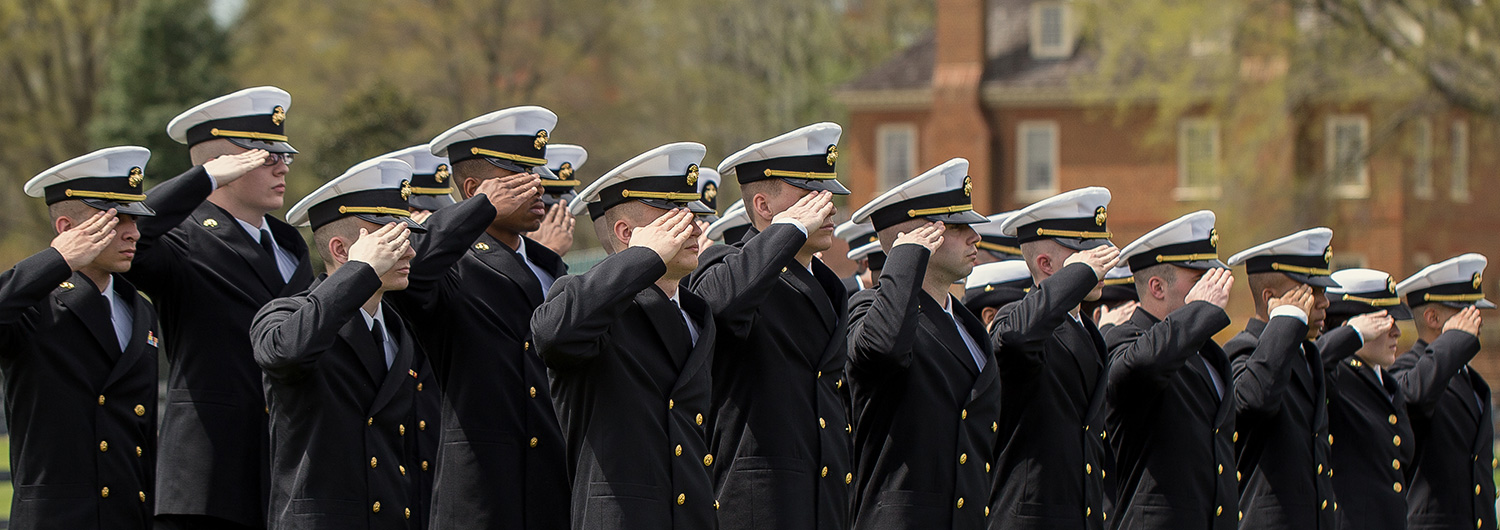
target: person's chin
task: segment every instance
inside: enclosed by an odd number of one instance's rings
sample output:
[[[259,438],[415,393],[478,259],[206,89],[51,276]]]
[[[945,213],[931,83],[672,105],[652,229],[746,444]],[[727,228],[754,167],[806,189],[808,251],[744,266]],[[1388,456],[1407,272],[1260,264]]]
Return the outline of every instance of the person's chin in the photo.
[[[1094,302],[1100,300],[1102,297],[1102,288],[1096,286],[1085,298],[1084,300],[1090,302]]]

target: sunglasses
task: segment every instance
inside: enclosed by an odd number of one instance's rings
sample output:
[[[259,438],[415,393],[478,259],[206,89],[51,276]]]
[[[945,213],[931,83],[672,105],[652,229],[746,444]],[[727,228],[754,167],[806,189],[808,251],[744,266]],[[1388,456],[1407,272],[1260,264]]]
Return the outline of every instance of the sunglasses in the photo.
[[[293,153],[268,153],[264,163],[265,166],[274,166],[279,163],[283,163],[289,166],[293,163]]]

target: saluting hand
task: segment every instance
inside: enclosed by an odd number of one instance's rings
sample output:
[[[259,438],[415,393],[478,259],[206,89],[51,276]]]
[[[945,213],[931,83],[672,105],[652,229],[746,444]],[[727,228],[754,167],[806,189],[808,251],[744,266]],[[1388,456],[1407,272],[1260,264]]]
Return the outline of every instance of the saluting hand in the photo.
[[[943,222],[930,222],[911,231],[898,234],[892,248],[905,244],[915,244],[921,246],[934,253],[941,245],[943,241],[943,235],[946,229]]]
[[[788,209],[774,216],[772,220],[792,219],[797,221],[810,232],[820,229],[831,215],[836,211],[832,203],[832,193],[827,191],[815,191],[804,196]]]
[[[1112,245],[1104,245],[1092,249],[1075,252],[1065,260],[1063,267],[1076,263],[1083,263],[1092,268],[1098,280],[1102,280],[1107,272],[1117,266],[1120,250]]]
[[[1205,301],[1222,309],[1226,309],[1234,279],[1231,271],[1227,269],[1216,269],[1209,269],[1194,285],[1185,298],[1185,303],[1191,303],[1195,301]]]
[[[237,154],[219,156],[203,164],[204,170],[215,180],[220,188],[259,167],[263,166],[268,155],[267,151],[260,149],[256,149]]]
[[[66,230],[55,237],[51,243],[51,247],[59,251],[72,271],[77,271],[90,263],[113,242],[116,234],[115,228],[118,223],[116,210],[112,208],[95,214],[79,225]]]
[[[1456,330],[1462,331],[1477,337],[1482,326],[1482,317],[1477,307],[1471,306],[1463,309],[1458,313],[1447,320],[1443,327],[1443,331]]]
[[[1384,310],[1375,312],[1358,315],[1350,318],[1346,324],[1356,329],[1366,342],[1374,341],[1376,337],[1390,332],[1391,328],[1395,327],[1395,320]]]
[[[675,209],[660,216],[647,225],[633,230],[628,243],[630,247],[644,247],[655,251],[664,263],[670,263],[683,248],[688,239],[692,237],[692,228],[695,217],[688,209]]]
[[[521,209],[530,207],[542,191],[540,177],[532,173],[520,173],[507,176],[485,180],[479,184],[476,193],[484,193],[501,217],[507,216]]]
[[[1114,325],[1118,325],[1129,321],[1139,304],[1134,301],[1127,301],[1113,308],[1101,305],[1095,309],[1094,320],[1097,326]]]
[[[574,239],[575,218],[568,211],[566,198],[550,207],[541,224],[540,228],[531,235],[536,241],[561,256],[567,254],[573,245]]]
[[[432,216],[434,212],[430,210],[416,210],[410,214],[410,219],[417,223],[422,223]]]
[[[1299,284],[1297,287],[1285,293],[1279,297],[1272,298],[1268,302],[1268,310],[1274,310],[1281,306],[1288,305],[1300,308],[1307,314],[1311,315],[1312,311],[1313,301],[1312,288],[1305,284]]]
[[[360,229],[360,236],[349,249],[349,262],[359,261],[369,264],[376,274],[382,276],[393,269],[410,248],[409,236],[410,230],[405,223],[394,223],[389,223],[372,233],[363,228]]]

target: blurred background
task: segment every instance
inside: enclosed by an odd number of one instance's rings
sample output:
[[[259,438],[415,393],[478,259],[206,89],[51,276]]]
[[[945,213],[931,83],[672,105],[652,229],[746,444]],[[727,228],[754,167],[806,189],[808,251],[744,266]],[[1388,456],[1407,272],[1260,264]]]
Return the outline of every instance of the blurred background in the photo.
[[[1120,246],[1171,218],[1202,208],[1218,212],[1222,256],[1305,227],[1334,227],[1335,268],[1372,267],[1403,278],[1424,266],[1469,251],[1500,257],[1500,210],[1487,200],[1500,190],[1497,139],[1500,98],[1500,4],[1473,0],[267,0],[0,1],[0,121],[0,209],[0,265],[8,266],[43,247],[53,237],[42,202],[19,193],[23,181],[56,163],[98,148],[132,143],[153,149],[147,182],[158,183],[188,167],[187,150],[164,134],[167,120],[196,103],[246,86],[277,85],[294,95],[286,130],[300,153],[288,177],[287,205],[360,160],[421,142],[470,117],[511,105],[542,104],[561,116],[552,141],[583,145],[591,155],[578,174],[586,183],[639,152],[673,141],[695,141],[708,145],[707,167],[746,145],[815,121],[835,121],[845,126],[838,171],[854,193],[840,202],[840,220],[881,191],[954,156],[970,159],[976,209],[986,214],[1015,209],[1057,192],[1096,184],[1114,190],[1109,221]],[[579,272],[601,257],[590,230],[580,229],[570,261]],[[1243,280],[1235,287],[1233,335],[1253,311]],[[1500,359],[1489,348],[1474,364],[1492,381],[1500,381]],[[840,274],[852,271],[841,244],[824,255]],[[738,187],[726,182],[719,202],[724,208],[739,196]],[[1484,342],[1496,345],[1498,325],[1484,329]],[[1500,285],[1486,280],[1493,300]]]

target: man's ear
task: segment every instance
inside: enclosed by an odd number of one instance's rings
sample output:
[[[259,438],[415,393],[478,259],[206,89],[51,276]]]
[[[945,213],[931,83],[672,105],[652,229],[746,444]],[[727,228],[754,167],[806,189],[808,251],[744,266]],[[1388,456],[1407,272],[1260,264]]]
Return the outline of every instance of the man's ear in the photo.
[[[1153,276],[1148,279],[1147,285],[1149,293],[1152,298],[1159,300],[1165,300],[1167,296],[1166,282],[1159,276]]]
[[[65,216],[60,216],[53,220],[55,230],[58,235],[74,227],[75,225],[69,217]]]
[[[629,246],[631,237],[632,237],[634,228],[630,226],[629,222],[623,219],[618,219],[612,226],[612,233],[618,242],[618,246],[622,249]]]
[[[347,240],[341,236],[336,236],[328,240],[327,255],[331,257],[334,262],[340,265],[348,262],[349,258],[349,249],[353,242],[352,240]]]
[[[477,189],[480,183],[479,179],[471,178],[465,178],[460,182],[459,187],[462,198],[466,199],[473,196],[477,193]]]
[[[1056,272],[1052,258],[1049,254],[1041,253],[1036,256],[1036,268],[1047,276],[1051,276]]]
[[[998,313],[998,308],[994,307],[986,307],[981,310],[980,316],[982,321],[987,329],[994,320]]]

